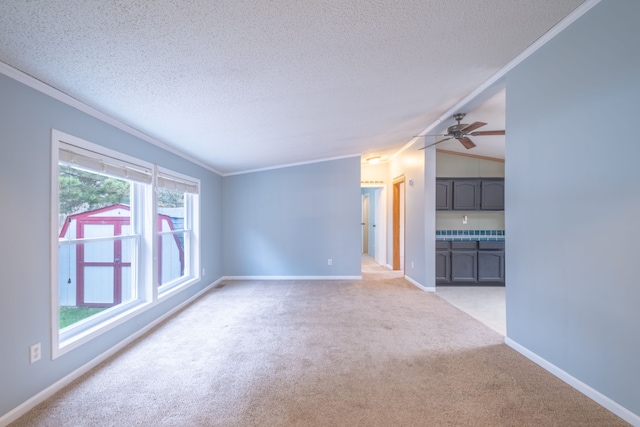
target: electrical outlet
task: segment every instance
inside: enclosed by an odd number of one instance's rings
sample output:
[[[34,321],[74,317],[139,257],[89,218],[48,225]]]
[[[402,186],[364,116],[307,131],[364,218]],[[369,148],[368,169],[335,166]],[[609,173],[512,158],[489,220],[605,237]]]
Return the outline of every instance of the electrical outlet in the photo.
[[[328,259],[328,265],[331,266],[332,264],[332,259]]]
[[[34,363],[41,359],[41,343],[37,343],[35,344],[30,346],[29,351],[29,353],[30,363]]]
[[[414,268],[414,263],[415,262],[411,261],[411,268]]]

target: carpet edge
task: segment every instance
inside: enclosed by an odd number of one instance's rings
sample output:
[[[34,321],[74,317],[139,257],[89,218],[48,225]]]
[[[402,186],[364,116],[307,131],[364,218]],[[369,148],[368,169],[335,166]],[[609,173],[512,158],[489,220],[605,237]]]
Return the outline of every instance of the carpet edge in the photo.
[[[640,426],[640,415],[636,414],[602,393],[596,390],[568,373],[509,337],[505,337],[505,343],[510,347],[572,387],[613,413],[634,426]]]

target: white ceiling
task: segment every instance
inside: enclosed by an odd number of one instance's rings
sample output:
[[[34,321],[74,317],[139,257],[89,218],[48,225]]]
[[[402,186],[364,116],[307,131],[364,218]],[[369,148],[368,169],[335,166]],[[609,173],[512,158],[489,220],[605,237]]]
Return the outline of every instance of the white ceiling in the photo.
[[[355,154],[389,156],[435,122],[437,118],[483,83],[585,0],[314,0],[250,0],[117,0],[4,0],[0,2],[0,61],[32,76],[134,128],[205,163],[225,174]],[[474,110],[464,121],[488,121],[484,129],[503,129],[505,118],[483,116]],[[489,144],[489,137],[482,137],[483,144]]]

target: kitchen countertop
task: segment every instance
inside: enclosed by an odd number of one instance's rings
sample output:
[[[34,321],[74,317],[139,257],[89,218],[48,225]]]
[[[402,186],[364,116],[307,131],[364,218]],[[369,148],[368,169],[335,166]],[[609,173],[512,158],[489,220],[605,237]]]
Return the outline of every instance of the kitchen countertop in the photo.
[[[435,241],[505,241],[504,236],[447,236],[437,236]]]

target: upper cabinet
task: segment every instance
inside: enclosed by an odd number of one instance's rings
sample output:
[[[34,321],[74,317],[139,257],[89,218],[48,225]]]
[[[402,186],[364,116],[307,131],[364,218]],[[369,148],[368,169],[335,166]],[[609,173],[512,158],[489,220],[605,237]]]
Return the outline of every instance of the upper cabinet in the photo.
[[[449,179],[437,179],[436,184],[435,190],[436,200],[436,210],[452,210],[452,191],[453,181]]]
[[[504,210],[504,178],[438,178],[436,181],[436,210]]]
[[[453,180],[453,210],[475,210],[479,208],[480,204],[480,192],[479,190],[481,186],[479,181],[474,179],[475,180]]]
[[[483,179],[481,182],[481,210],[504,210],[504,179]]]

